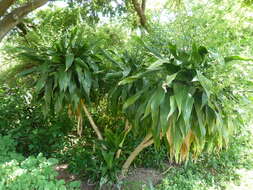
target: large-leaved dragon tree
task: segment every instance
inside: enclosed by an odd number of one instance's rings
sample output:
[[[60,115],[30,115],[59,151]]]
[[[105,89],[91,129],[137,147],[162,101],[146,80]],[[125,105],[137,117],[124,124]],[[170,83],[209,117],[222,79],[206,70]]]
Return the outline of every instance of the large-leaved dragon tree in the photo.
[[[235,119],[238,115],[236,110],[225,110],[225,100],[235,103],[237,100],[229,89],[229,86],[224,87],[212,79],[211,81],[213,68],[226,62],[216,59],[205,47],[193,44],[191,48],[185,49],[181,49],[170,43],[167,44],[166,53],[159,52],[150,45],[146,45],[143,41],[139,40],[140,44],[146,48],[146,59],[139,59],[131,60],[126,63],[118,61],[112,61],[114,67],[107,75],[107,77],[119,81],[114,89],[110,92],[110,104],[113,105],[115,110],[122,111],[130,122],[132,129],[139,134],[143,134],[143,140],[129,156],[123,165],[122,170],[123,177],[127,172],[129,167],[138,154],[145,148],[153,144],[159,149],[162,139],[165,138],[168,146],[169,158],[177,162],[188,161],[190,153],[193,159],[198,157],[199,154],[205,150],[209,151],[219,150],[223,147],[227,146],[231,133],[235,126]]]
[[[37,99],[43,103],[43,112],[45,116],[53,112],[58,113],[67,108],[70,116],[74,116],[77,120],[78,134],[81,135],[83,123],[83,115],[86,115],[99,140],[103,140],[103,136],[92,117],[87,106],[96,100],[96,96],[100,93],[103,88],[99,88],[102,61],[98,55],[99,40],[91,37],[92,35],[85,32],[84,27],[78,26],[80,27],[72,27],[56,40],[53,44],[49,43],[43,47],[41,45],[37,47],[33,46],[20,47],[14,48],[13,52],[17,52],[17,56],[22,63],[15,72],[19,72],[19,76],[31,76],[33,80],[29,80],[30,87],[34,87]]]

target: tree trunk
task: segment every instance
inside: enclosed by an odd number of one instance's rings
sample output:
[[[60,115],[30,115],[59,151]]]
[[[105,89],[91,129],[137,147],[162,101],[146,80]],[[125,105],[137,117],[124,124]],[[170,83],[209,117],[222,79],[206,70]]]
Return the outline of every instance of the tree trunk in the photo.
[[[152,134],[150,133],[148,134],[147,134],[143,141],[136,147],[134,151],[133,151],[125,162],[122,168],[122,176],[124,177],[127,173],[131,164],[133,161],[142,150],[151,145],[155,142],[154,141],[152,138]]]
[[[8,9],[16,0],[1,0],[0,3],[0,18],[5,14]]]
[[[147,24],[146,26],[147,21],[145,13],[146,4],[146,0],[142,0],[142,1],[141,5],[138,1],[139,0],[132,0],[132,3],[136,12],[140,19],[140,22],[141,26],[145,28],[146,30],[147,28]]]
[[[38,8],[42,6],[48,2],[50,0],[35,0],[33,1],[28,3],[20,7],[15,9],[11,12],[5,16],[0,20],[0,42],[8,32],[16,26],[21,20],[23,18],[29,13]],[[2,14],[4,14],[11,4],[9,6],[1,7],[1,9],[0,9],[3,13]],[[5,2],[7,0],[2,0],[0,4],[1,6],[1,3]],[[11,1],[12,0],[7,1],[10,3]],[[12,4],[14,2],[13,0]],[[0,14],[1,15],[1,12]]]

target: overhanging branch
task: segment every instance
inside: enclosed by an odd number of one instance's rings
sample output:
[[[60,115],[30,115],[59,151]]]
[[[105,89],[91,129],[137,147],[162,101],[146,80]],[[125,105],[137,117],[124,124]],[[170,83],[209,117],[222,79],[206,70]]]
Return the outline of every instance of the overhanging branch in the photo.
[[[8,9],[16,0],[1,0],[0,3],[0,18],[5,14]]]
[[[20,7],[15,9],[11,12],[5,16],[3,18],[0,22],[0,41],[2,40],[4,36],[20,22],[22,18],[23,18],[29,13],[42,6],[48,2],[50,0],[35,0],[33,1],[28,3]],[[4,1],[6,0],[3,0],[0,2]]]

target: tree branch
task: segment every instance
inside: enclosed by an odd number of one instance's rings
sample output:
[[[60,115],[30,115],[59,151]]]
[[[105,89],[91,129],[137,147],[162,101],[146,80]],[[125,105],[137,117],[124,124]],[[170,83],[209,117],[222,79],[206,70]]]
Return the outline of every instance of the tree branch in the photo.
[[[146,0],[142,0],[142,11],[145,12],[146,6]]]
[[[134,8],[138,15],[140,19],[140,22],[141,26],[142,26],[147,29],[146,24],[147,20],[145,14],[146,0],[142,0],[142,4],[140,6],[140,2],[139,4],[138,0],[132,0],[132,5],[133,3]]]
[[[155,142],[154,141],[152,138],[152,134],[150,133],[146,135],[146,136],[141,143],[137,146],[133,152],[131,152],[131,153],[123,165],[122,169],[122,173],[121,174],[123,178],[127,173],[131,164],[133,161],[138,155],[142,150],[151,145]]]
[[[5,16],[0,22],[0,41],[2,40],[4,36],[20,22],[22,18],[23,18],[28,14],[31,12],[47,3],[50,0],[35,0],[33,1],[28,3],[20,7],[15,9],[10,13]]]
[[[0,18],[5,14],[8,9],[16,0],[1,0],[0,3]]]

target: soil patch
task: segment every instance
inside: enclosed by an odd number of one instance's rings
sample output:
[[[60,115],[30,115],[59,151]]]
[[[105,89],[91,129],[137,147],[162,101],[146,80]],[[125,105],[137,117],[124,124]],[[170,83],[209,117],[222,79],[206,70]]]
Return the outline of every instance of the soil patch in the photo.
[[[103,190],[141,190],[146,186],[152,185],[156,185],[162,180],[163,176],[161,172],[157,170],[149,168],[137,168],[135,169],[130,171],[127,177],[123,178],[120,184],[121,185],[105,185],[100,189]],[[58,165],[55,169],[59,174],[56,179],[62,179],[66,182],[70,182],[76,180],[80,180],[81,182],[81,190],[96,190],[96,185],[98,184],[92,184],[87,181],[83,180],[81,180],[76,176],[72,174],[71,174],[67,171],[68,165],[66,164],[61,164],[63,165]]]

